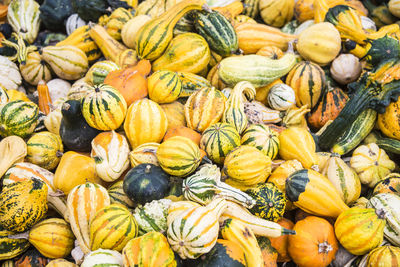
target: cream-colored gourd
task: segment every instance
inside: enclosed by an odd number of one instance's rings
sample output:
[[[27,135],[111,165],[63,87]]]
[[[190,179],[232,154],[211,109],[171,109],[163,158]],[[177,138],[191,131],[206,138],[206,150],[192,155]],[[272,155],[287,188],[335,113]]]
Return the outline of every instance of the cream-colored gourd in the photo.
[[[362,69],[361,64],[358,58],[351,54],[342,54],[334,60],[331,65],[330,70],[331,75],[335,80],[341,84],[347,84],[355,81],[359,78]]]
[[[121,33],[122,40],[125,45],[130,48],[135,49],[136,45],[135,41],[136,35],[142,26],[148,22],[152,18],[148,15],[138,15],[128,21],[123,27]]]

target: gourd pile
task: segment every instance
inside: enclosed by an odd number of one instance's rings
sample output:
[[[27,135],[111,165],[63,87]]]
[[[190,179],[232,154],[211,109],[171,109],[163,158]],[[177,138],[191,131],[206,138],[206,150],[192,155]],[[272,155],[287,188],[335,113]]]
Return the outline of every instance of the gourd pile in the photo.
[[[400,0],[365,0],[206,0],[75,0],[10,0],[0,4],[0,134],[0,266],[90,267],[94,266],[187,267],[271,267],[276,266],[323,267],[327,266],[396,267],[400,266],[400,132]]]

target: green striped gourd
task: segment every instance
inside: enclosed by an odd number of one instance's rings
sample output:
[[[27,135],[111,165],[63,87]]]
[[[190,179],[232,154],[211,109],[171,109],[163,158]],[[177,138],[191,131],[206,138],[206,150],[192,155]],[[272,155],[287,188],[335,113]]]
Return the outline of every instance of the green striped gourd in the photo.
[[[69,192],[67,200],[67,205],[71,227],[74,234],[81,249],[85,254],[90,252],[90,232],[89,223],[95,215],[98,210],[110,205],[110,199],[107,190],[100,185],[88,182],[87,183],[76,186]]]
[[[12,0],[8,8],[7,19],[9,23],[17,34],[21,36],[30,43],[33,43],[37,36],[39,31],[40,23],[40,19],[39,17],[40,13],[39,9],[40,5],[36,1],[32,0]]]
[[[244,131],[241,140],[241,145],[248,145],[253,146],[262,151],[266,155],[272,159],[276,157],[278,153],[280,145],[279,138],[279,134],[273,130],[269,127],[263,124],[252,124]]]
[[[201,9],[201,5],[205,2],[202,0],[185,0],[176,5],[161,15],[149,21],[138,31],[135,42],[136,42],[136,48],[139,58],[143,59],[154,60],[161,56],[167,47],[173,37],[173,28],[182,16],[183,16],[188,12],[195,9]]]
[[[172,71],[166,70],[161,70],[154,72],[151,76],[147,78],[148,84],[148,90],[149,98],[154,101],[160,104],[169,103],[173,102],[178,99],[181,93],[182,89],[182,84],[178,74]]]
[[[234,125],[239,134],[242,134],[247,127],[248,121],[247,117],[244,111],[244,107],[243,94],[245,95],[249,101],[253,100],[256,94],[256,91],[254,87],[251,83],[246,81],[243,81],[236,84],[227,101],[225,110],[222,119],[223,122],[226,122]]]
[[[58,77],[62,79],[69,80],[76,80],[84,76],[88,69],[88,59],[85,53],[80,49],[74,46],[70,45],[63,46],[47,46],[42,49],[42,56],[44,61],[49,64],[51,68]]]
[[[259,12],[259,1],[261,0],[245,0],[243,1],[244,5],[244,9],[242,13],[243,14],[252,18],[258,17],[257,16]]]
[[[110,130],[114,130],[120,127],[124,120],[127,110],[127,106],[126,102],[124,98],[119,91],[108,85],[101,84],[93,86],[86,96],[82,100],[81,105],[82,113],[85,119],[90,126],[99,130],[107,131]]]
[[[168,199],[161,199],[159,200],[154,200],[136,208],[133,214],[139,226],[139,231],[140,235],[148,232],[155,231],[165,233],[167,229],[167,220],[168,210],[172,201]]]
[[[10,184],[4,186],[0,194],[0,224],[6,229],[10,231],[23,232],[29,229],[44,217],[47,211],[47,197],[48,189],[47,184],[36,178],[31,179]]]
[[[396,194],[388,193],[382,193],[374,196],[367,202],[367,207],[371,207],[377,210],[383,210],[385,214],[386,226],[385,224],[384,232],[385,238],[389,240],[392,244],[396,246],[400,246],[400,215],[399,210],[400,200],[400,196]]]
[[[114,267],[123,266],[122,257],[122,255],[118,252],[113,250],[105,249],[99,249],[94,251],[93,251],[86,255],[84,259],[84,260],[80,266],[83,267],[97,267],[101,266],[106,267]]]
[[[0,69],[2,70],[0,73],[0,87],[1,87],[7,90],[17,90],[22,81],[22,78],[19,70],[17,65],[6,57],[0,55]]]
[[[7,103],[0,108],[0,136],[4,137],[12,135],[16,135],[24,138],[30,135],[34,130],[38,122],[38,116],[39,110],[37,105],[32,102],[25,102],[21,100],[16,100]]]
[[[85,76],[85,81],[86,81],[94,85],[98,85],[103,83],[105,78],[108,74],[109,73],[116,70],[119,70],[120,68],[117,64],[112,61],[108,60],[103,60],[105,61],[99,61],[92,65],[88,71]]]
[[[228,123],[222,122],[224,123],[217,123],[213,124],[204,131],[201,138],[200,143],[200,148],[205,151],[209,159],[218,164],[222,164],[227,154],[232,150],[240,145],[240,136],[235,127]]]
[[[267,99],[270,107],[275,110],[279,110],[281,111],[289,109],[291,107],[296,104],[295,93],[293,89],[289,86],[285,84],[276,84],[269,90]]]
[[[0,85],[0,104],[4,104],[8,102],[9,101],[9,97],[5,88]]]
[[[180,97],[187,97],[204,87],[211,87],[211,82],[201,76],[188,72],[177,72],[182,84],[182,91],[180,95]]]
[[[236,52],[239,48],[238,39],[235,31],[231,23],[220,13],[216,11],[208,10],[203,10],[195,12],[194,19],[194,24],[197,32],[206,39],[207,43],[211,46],[209,47],[218,54],[224,57],[229,56]]]
[[[49,67],[43,60],[42,56],[39,52],[35,51],[27,54],[27,56],[25,64],[21,64],[20,66],[20,70],[21,74],[25,81],[32,85],[38,85],[39,81],[43,80],[44,81],[46,82],[52,79],[51,71]]]
[[[114,250],[121,252],[124,247],[129,240],[136,237],[138,230],[138,226],[136,220],[127,208],[118,204],[112,204],[105,207],[96,212],[95,216],[90,221],[90,247],[92,251],[100,248]]]
[[[227,200],[233,201],[238,203],[248,208],[254,207],[255,202],[252,197],[238,189],[235,188],[221,181],[221,173],[219,169],[216,165],[205,164],[194,174],[188,177],[183,180],[182,188],[183,196],[188,200],[200,203],[200,204],[205,205],[209,204],[213,200],[218,197],[221,197]]]
[[[123,190],[123,181],[118,181],[112,185],[108,188],[108,192],[110,199],[110,203],[113,204],[120,204],[125,206],[128,208],[133,208],[134,206],[134,204],[132,200],[130,200]]]
[[[9,236],[15,234],[15,232],[9,231],[4,228],[0,225],[0,260],[5,260],[14,258],[23,253],[30,245],[27,239],[12,239],[7,236]]]

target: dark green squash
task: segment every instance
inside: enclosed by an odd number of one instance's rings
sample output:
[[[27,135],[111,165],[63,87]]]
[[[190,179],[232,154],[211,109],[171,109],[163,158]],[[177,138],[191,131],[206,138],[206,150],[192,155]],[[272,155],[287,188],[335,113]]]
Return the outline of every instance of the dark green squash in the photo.
[[[39,251],[34,248],[32,248],[28,250],[17,259],[14,263],[15,263],[15,267],[45,267],[50,261],[51,260],[47,258],[42,255]]]
[[[272,221],[277,221],[282,218],[285,210],[286,203],[286,199],[285,194],[278,189],[273,183],[266,183],[262,184],[258,184],[256,187],[246,190],[245,192],[252,197],[257,202],[250,210],[251,213],[261,218]]]
[[[42,22],[46,29],[56,31],[64,31],[65,29],[64,22],[73,12],[71,0],[45,0],[39,9],[40,11],[40,18]]]
[[[12,259],[27,250],[30,245],[30,244],[27,239],[12,239],[8,238],[9,235],[16,234],[13,232],[9,231],[5,229],[0,225],[0,260]]]
[[[125,175],[123,185],[123,189],[126,195],[135,203],[142,204],[142,205],[153,200],[158,200],[164,198],[168,193],[170,187],[169,182],[169,176],[158,166],[151,164],[140,164],[132,169]]]
[[[79,17],[88,22],[88,21],[97,22],[100,17],[105,14],[110,14],[114,8],[122,7],[127,9],[131,8],[126,2],[118,0],[72,0],[72,5],[73,9],[79,16]]]
[[[63,117],[61,121],[60,130],[60,135],[63,142],[67,148],[74,151],[85,152],[89,152],[91,149],[91,143],[92,139],[98,135],[100,131],[89,126],[83,116],[81,112],[80,101],[76,100],[67,100],[63,105],[61,110]]]

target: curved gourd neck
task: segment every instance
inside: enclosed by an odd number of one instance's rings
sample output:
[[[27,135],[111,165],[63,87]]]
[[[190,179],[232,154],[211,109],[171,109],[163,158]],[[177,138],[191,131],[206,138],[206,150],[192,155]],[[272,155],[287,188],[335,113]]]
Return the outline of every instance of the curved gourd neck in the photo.
[[[205,0],[186,0],[179,3],[167,11],[162,15],[158,18],[155,19],[155,21],[163,22],[167,22],[169,24],[174,25],[188,12],[192,10],[201,10],[203,5],[205,4]]]

